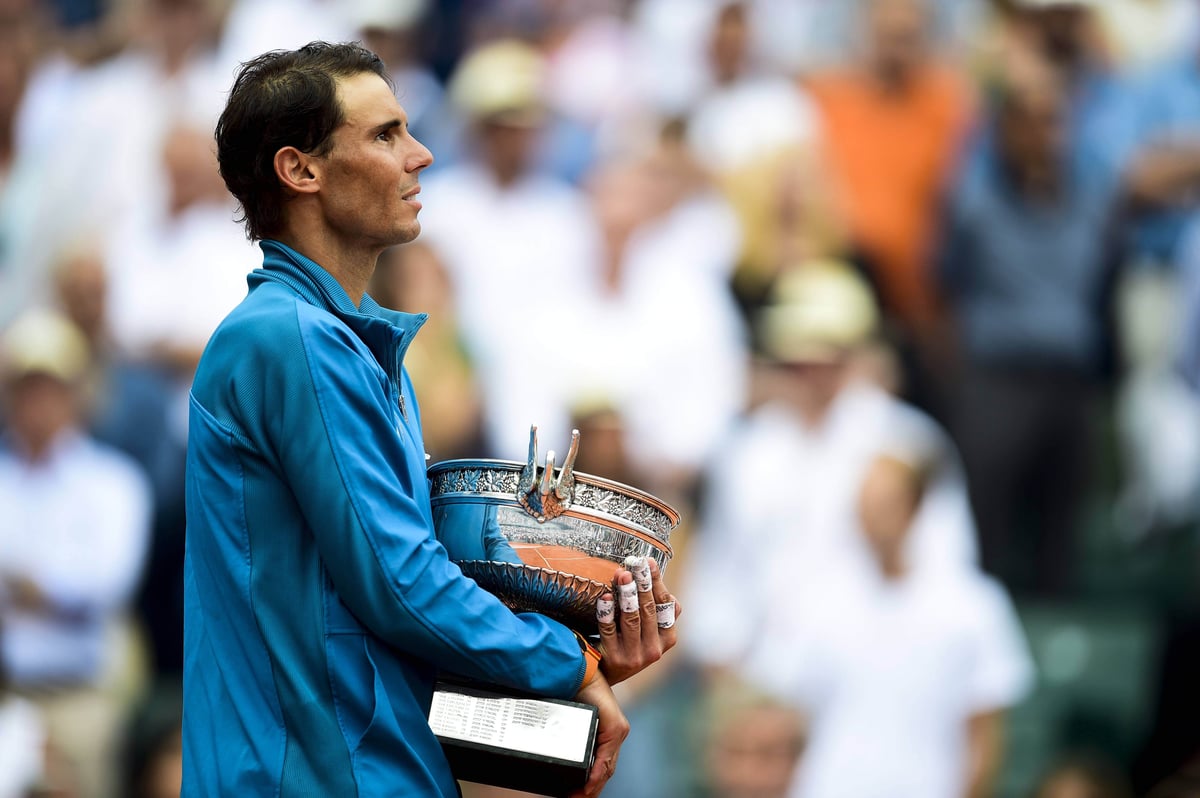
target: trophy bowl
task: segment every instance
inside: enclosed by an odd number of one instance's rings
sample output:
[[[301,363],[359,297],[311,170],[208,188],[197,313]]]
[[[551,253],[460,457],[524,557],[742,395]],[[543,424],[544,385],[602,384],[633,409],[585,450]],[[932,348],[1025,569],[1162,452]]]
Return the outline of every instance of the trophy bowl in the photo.
[[[680,520],[676,509],[644,491],[604,478],[573,471],[579,440],[578,432],[573,432],[571,447],[561,469],[555,469],[553,451],[548,453],[544,466],[537,463],[536,426],[531,430],[529,456],[526,462],[486,459],[447,460],[428,468],[435,528],[451,557],[467,575],[514,610],[544,613],[585,634],[596,634],[595,602],[602,594],[612,590],[612,577],[629,556],[653,558],[663,573],[672,556],[670,533]]]

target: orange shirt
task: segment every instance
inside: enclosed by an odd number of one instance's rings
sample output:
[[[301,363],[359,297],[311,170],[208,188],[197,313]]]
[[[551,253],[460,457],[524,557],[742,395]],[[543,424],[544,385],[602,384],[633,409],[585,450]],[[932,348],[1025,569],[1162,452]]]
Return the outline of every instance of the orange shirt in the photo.
[[[823,113],[824,137],[832,171],[844,195],[852,236],[870,260],[887,309],[911,327],[924,327],[938,316],[938,305],[930,271],[931,249],[943,195],[973,106],[967,84],[948,70],[931,67],[920,74],[905,94],[888,94],[864,73],[845,71],[813,77],[808,86]]]

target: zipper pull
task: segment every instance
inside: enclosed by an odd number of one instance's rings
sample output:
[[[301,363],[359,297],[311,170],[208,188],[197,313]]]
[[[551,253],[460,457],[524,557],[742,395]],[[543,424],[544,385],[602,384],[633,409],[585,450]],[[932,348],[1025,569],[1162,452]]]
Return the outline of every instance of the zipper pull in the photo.
[[[407,422],[407,417],[405,401],[404,395],[402,393],[398,395],[398,404],[400,413],[403,419]]]

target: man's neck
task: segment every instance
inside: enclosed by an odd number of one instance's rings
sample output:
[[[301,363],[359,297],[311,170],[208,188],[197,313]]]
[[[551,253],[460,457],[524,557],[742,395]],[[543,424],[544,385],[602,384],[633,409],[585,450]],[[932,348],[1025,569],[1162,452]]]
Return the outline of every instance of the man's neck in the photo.
[[[65,440],[73,431],[72,427],[66,426],[44,435],[11,435],[11,442],[14,451],[27,466],[36,467],[43,465],[49,460],[59,443]]]
[[[1027,165],[1011,164],[1007,167],[1013,184],[1021,195],[1029,201],[1048,203],[1056,201],[1061,196],[1063,189],[1061,170],[1051,164],[1031,164]]]
[[[902,67],[885,64],[873,64],[868,69],[868,76],[880,93],[889,98],[904,98],[910,93],[916,81],[917,68],[913,67]]]
[[[357,307],[366,291],[375,270],[380,252],[350,249],[342,247],[322,236],[309,236],[287,232],[275,237],[280,241],[313,261],[330,273],[345,291],[353,304]]]
[[[884,580],[891,583],[895,583],[901,581],[907,573],[907,569],[902,556],[897,553],[890,553],[879,557],[879,563],[880,572]]]

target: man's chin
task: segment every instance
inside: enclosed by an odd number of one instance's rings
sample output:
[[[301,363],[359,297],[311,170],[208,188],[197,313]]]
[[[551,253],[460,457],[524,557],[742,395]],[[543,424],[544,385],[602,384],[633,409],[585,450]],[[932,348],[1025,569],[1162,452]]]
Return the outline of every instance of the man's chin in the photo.
[[[421,231],[421,226],[418,220],[413,222],[405,226],[398,231],[396,244],[402,244],[411,242],[418,237]]]

